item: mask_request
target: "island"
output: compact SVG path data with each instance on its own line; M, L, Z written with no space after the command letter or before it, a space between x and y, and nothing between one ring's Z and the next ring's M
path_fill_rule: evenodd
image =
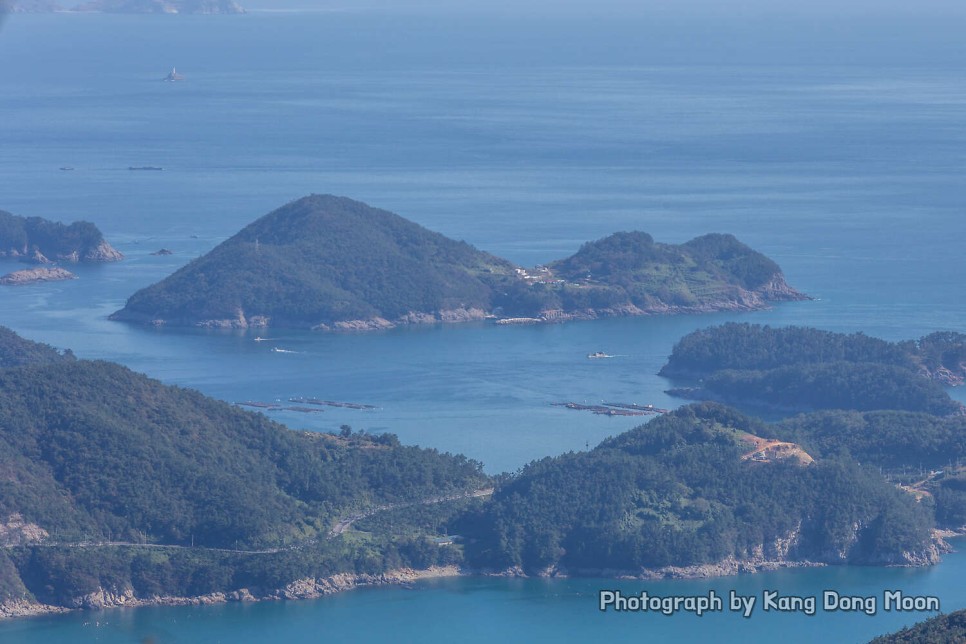
M460 560L459 548L433 543L440 518L488 493L491 481L475 460L403 445L391 434L370 435L344 426L338 434L297 433L266 418L186 389L167 386L113 363L81 360L0 328L0 529L0 617L82 608L316 596L357 585L411 580L421 575L453 574L451 566ZM407 521L395 522L392 529L372 529L363 540L342 537L355 524L378 520L378 514L414 506Z
M659 375L693 384L670 389L667 393L693 399L711 399L729 403L789 412L822 409L889 410L917 411L940 415L961 415L965 412L963 405L951 399L943 386L961 384L966 373L966 335L952 332L937 332L917 340L893 343L863 334L841 334L805 327L773 327L747 324L730 323L696 331L679 340Z
M815 459L798 445L773 439L769 425L715 403L689 405L600 444L590 451L535 461L498 489L490 502L463 517L457 529L476 538L466 545L466 561L482 569L529 575L565 575L651 578L712 576L787 566L853 563L891 565L935 563L941 545L929 534L933 519L926 508L873 472L845 459Z
M71 5L67 7L51 0L12 0L11 2L0 4L0 11L7 11L15 13L43 13L68 11L77 12L125 13L146 14L241 14L247 12L233 0L95 0Z
M963 452L962 420L894 411L801 417L773 425L715 402L689 404L584 451L534 461L516 473L487 477L478 461L402 444L393 434L369 434L344 426L336 433L300 432L188 389L168 386L114 363L83 360L0 327L0 532L0 618L76 609L310 598L359 586L403 582L430 576L465 574L540 576L703 577L785 567L839 564L928 565L948 547L935 528L937 513L944 512L943 526L963 528L964 468L957 463L921 482L894 479L919 460L932 467ZM920 437L916 452L903 449ZM836 434L847 449L835 448Z
M55 260L70 262L113 262L123 260L123 255L111 246L104 238L102 233L94 224L84 221L76 221L69 225L36 217L22 217L0 210L0 257L16 258L22 261L40 264L48 264Z
M681 245L660 244L643 232L623 232L583 245L573 256L535 268L526 268L426 229L395 214L341 196L313 195L288 204L260 218L229 239L160 282L135 293L111 319L143 324L237 328L276 326L332 331L386 329L401 325L494 319L504 324L552 322L600 317L761 309L774 302L807 299L787 285L778 264L726 234L708 234Z
M0 285L23 285L41 282L58 281L76 279L76 275L62 268L35 268L16 271L0 276Z

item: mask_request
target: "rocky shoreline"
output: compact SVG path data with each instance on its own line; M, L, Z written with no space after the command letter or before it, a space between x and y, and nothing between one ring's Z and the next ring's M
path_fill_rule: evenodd
M705 579L773 571L781 569L824 567L832 565L844 565L844 561L789 560L783 557L766 557L761 549L751 558L739 559L732 556L718 562L685 566L667 566L651 569L630 570L608 569L582 569L568 570L556 567L551 567L533 576L545 578L594 577L629 580ZM933 541L924 551L915 553L903 552L900 560L882 560L876 564L888 567L924 567L940 563L940 555L953 550L944 538L964 536L966 531L934 530L932 534ZM513 577L530 577L521 568L511 568L504 571L484 574L488 576Z
M62 268L36 268L16 271L7 274L0 277L0 284L5 285L26 285L40 282L59 281L77 279L76 275Z
M409 312L392 320L382 317L344 320L308 325L304 323L290 323L260 314L248 315L240 308L232 318L196 320L185 318L168 320L120 310L111 315L108 319L155 326L190 326L212 329L244 329L276 327L285 328L309 328L314 331L333 332L358 332L383 331L404 326L452 324L490 320L499 325L548 324L616 317L638 317L642 316L702 314L721 312L748 312L768 309L775 302L804 301L813 299L793 289L780 276L755 291L742 291L733 298L691 306L661 304L643 308L630 303L599 309L588 308L573 311L557 310L542 311L537 317L501 317L477 307L449 309L432 312Z
M70 606L55 606L19 599L0 602L0 620L64 613L80 610L98 610L116 608L133 608L151 606L191 606L223 604L230 602L246 602L313 599L358 588L408 584L427 579L461 576L471 574L455 566L437 566L426 569L402 568L375 575L343 573L324 578L307 578L294 581L279 589L263 592L245 588L233 591L211 593L194 597L161 596L138 598L130 587L122 589L102 589L74 599Z
M323 578L305 578L294 581L281 588L267 591L245 588L190 597L171 596L137 597L130 587L110 590L102 589L74 599L70 606L53 606L21 599L0 602L0 620L65 613L74 611L153 606L186 606L213 605L234 602L279 601L314 599L359 588L411 584L422 580L462 576L467 577L557 578L588 577L641 581L703 579L772 571L783 569L823 567L840 563L766 557L761 552L746 560L730 557L718 562L685 566L671 566L633 571L612 569L582 569L568 570L554 566L531 576L519 567L498 571L473 570L452 565L431 567L426 569L400 568L376 575L342 573ZM966 536L965 528L960 530L934 530L932 545L921 553L903 553L903 562L884 561L880 564L892 567L921 567L940 563L940 554L953 551L944 538Z

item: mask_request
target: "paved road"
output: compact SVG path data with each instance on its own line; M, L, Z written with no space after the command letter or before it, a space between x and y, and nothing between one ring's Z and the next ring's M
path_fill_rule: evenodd
M316 542L315 538L289 546L269 549L249 550L195 546L141 543L121 541L96 541L69 543L60 543L54 542L34 544L27 544L33 547L99 548L116 547L132 547L158 549L199 550L236 554L256 555L263 554L273 554L288 550L295 550ZM432 505L452 501L489 496L494 492L493 487L474 491L429 498L417 501L396 503L379 506L341 518L335 524L328 534L328 538L334 538L344 533L356 522L383 512L421 505ZM18 545L4 545L3 548L14 548Z

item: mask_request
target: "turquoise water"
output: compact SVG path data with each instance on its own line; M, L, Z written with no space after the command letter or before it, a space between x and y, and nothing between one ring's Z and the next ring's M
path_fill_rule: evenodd
M920 67L882 66L863 60L786 55L756 63L746 42L737 56L720 56L721 44L695 45L686 57L641 38L633 21L476 22L470 17L426 18L349 13L255 14L228 19L58 15L9 17L0 38L0 81L0 207L20 214L95 221L128 259L120 264L77 268L81 280L0 291L0 321L28 337L73 349L82 357L115 360L159 379L232 401L310 396L374 404L378 410L273 415L293 427L329 431L342 425L397 433L404 442L465 453L495 472L514 470L534 458L583 448L636 425L636 419L596 417L550 406L553 401L616 399L674 407L657 372L677 338L696 328L733 319L775 324L797 323L900 340L940 329L966 331L963 171L966 167L966 85L957 58L944 49ZM274 207L312 191L349 195L526 265L569 255L583 242L618 230L643 229L659 240L679 242L709 231L730 232L780 262L791 284L818 298L757 313L605 320L556 326L503 328L472 325L353 335L272 332L270 342L254 343L252 334L134 328L105 319L134 291L165 276ZM590 596L602 582L474 580L435 581L417 593L397 588L360 591L316 602L104 613L111 628L83 626L91 615L3 624L0 638L125 641L154 633L159 641L266 640L276 632L294 640L354 632L364 640L420 631L428 641L460 638L588 639L596 633L695 639L722 631L764 640L774 627L795 638L833 632L855 641L917 616L877 616L648 618L598 613ZM889 584L940 594L949 610L966 605L959 590L966 559L956 555L932 570L832 569L679 584L659 588L757 588L766 583L818 592L824 586L875 590ZM188 78L184 83L159 83L173 64ZM129 165L164 165L162 173L129 173ZM585 354L600 350L620 357L588 362ZM173 256L149 255L164 246Z
M109 643L148 641L161 643L290 641L539 642L622 640L700 642L704 641L765 643L777 641L807 644L822 636L834 642L863 642L880 633L935 614L882 612L882 589L901 589L905 595L939 595L943 611L966 604L966 587L961 583L966 553L948 555L945 563L932 569L824 568L773 572L703 581L618 581L602 579L539 580L464 578L425 581L408 588L361 589L312 601L274 602L196 607L125 609L25 620L0 626L3 642L72 642L81 639ZM602 589L619 589L628 596L646 590L651 596L706 595L711 589L726 599L730 593L758 597L759 608L746 619L726 606L721 612L668 615L598 611L598 592ZM784 595L820 596L816 615L760 610L762 592L777 589ZM834 612L821 610L822 590L833 589L845 596L877 596L879 612L873 617L861 612Z

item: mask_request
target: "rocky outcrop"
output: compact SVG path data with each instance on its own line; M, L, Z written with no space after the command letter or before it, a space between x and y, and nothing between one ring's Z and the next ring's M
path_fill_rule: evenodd
M17 271L5 275L0 278L0 284L5 285L25 285L39 282L58 281L76 279L74 274L64 269L58 268L36 268Z
M34 544L42 542L49 536L48 532L36 524L26 522L19 513L13 513L6 520L0 523L0 547L8 547Z
M69 612L68 608L43 604L23 598L18 599L9 599L4 601L0 601L0 620L24 617L29 617L49 614Z
M908 567L918 567L934 565L940 562L940 555L953 550L943 537L953 533L934 532L930 543L919 551L909 551L891 555L857 555L852 551L858 544L858 538L861 526L856 524L846 547L805 557L797 552L801 539L801 523L785 536L754 547L747 557L731 556L717 562L683 566L672 565L649 569L627 570L600 568L584 568L569 570L559 565L554 565L535 575L541 577L567 577L571 576L653 580L664 579L702 579L777 570L784 568L796 568L851 564ZM521 567L517 566L498 572L480 573L490 576L529 577Z
M799 292L788 285L782 273L776 273L767 283L754 290L753 294L762 299L768 301L800 301L813 299Z
M752 291L740 289L731 297L695 305L675 305L661 302L646 306L638 306L630 302L608 307L583 309L571 311L556 309L541 311L538 317L524 317L502 318L496 321L501 325L555 323L579 320L591 320L603 318L662 315L703 314L728 311L737 312L747 312L768 309L773 302L810 300L811 298L788 287L779 274L768 289Z
M462 573L457 566L443 566L420 570L408 568L399 569L375 575L343 573L320 579L307 578L293 582L269 596L281 599L309 599L340 592L363 586L379 586L412 583L423 579L458 576Z
M23 262L30 263L41 265L47 265L53 263L38 249L34 249L33 253L23 258Z
M102 240L95 248L87 251L84 255L79 258L81 261L98 262L114 262L124 260L124 255L112 247L106 240ZM74 257L79 256L75 250ZM74 259L71 261L78 261L78 259Z
M227 319L212 319L199 321L195 325L203 328L220 329L236 329L263 328L269 326L269 317L261 315L246 316L245 311L240 308L236 312L236 317ZM158 326L167 322L163 320L157 320L153 323Z
M231 591L210 593L193 597L165 596L138 597L130 586L115 588L101 588L73 599L65 606L49 606L24 599L0 603L0 619L37 615L75 610L93 610L122 607L210 605L232 602L250 602L272 600L291 600L312 599L361 587L407 584L426 579L457 576L465 573L455 566L438 566L425 569L402 568L375 575L343 573L323 578L307 578L294 581L281 588L264 591L246 588Z
M787 568L822 567L828 565L820 562L759 558L755 557L743 559L730 557L714 563L685 566L667 566L651 569L641 569L636 571L604 568L583 568L570 570L559 567L552 567L540 572L537 577L597 577L617 579L659 580L664 579L704 579L777 570ZM497 573L484 573L488 576L529 577L520 567L514 567Z
M488 316L482 308L458 308L442 310L433 313L417 312L412 311L391 321L381 317L356 320L347 320L328 323L321 323L312 327L312 330L327 331L341 331L345 332L362 331L387 330L400 326L434 324L447 324L483 320Z
M963 385L966 380L966 364L961 363L953 369L945 366L941 366L931 370L924 365L920 366L919 372L922 376L936 381L945 386L955 387Z

